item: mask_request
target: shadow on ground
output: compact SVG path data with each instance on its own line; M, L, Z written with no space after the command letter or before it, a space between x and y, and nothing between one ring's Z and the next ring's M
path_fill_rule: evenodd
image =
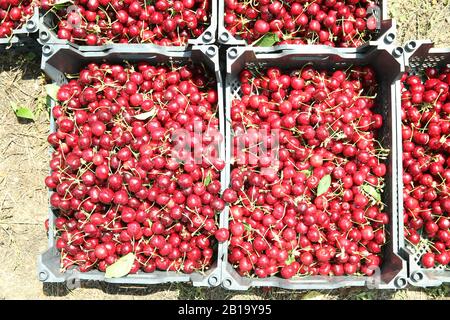
M354 300L372 300L410 299L419 298L410 294L415 291L401 290L402 291L389 290L368 290L364 288L345 288L338 290L304 291L296 291L271 288L253 288L247 291L231 291L218 287L212 288L194 287L189 284L181 283L166 284L150 286L122 285L112 284L94 281L83 281L80 285L80 287L73 290L68 289L65 283L54 284L43 284L43 290L44 294L49 297L63 297L71 295L74 291L81 289L97 289L108 296L112 299L116 296L125 296L124 299L133 299L141 297L156 296L161 295L164 300L164 292L177 292L176 299L185 300L232 300L236 299L253 300L300 300L304 299L329 300L339 299ZM448 295L449 291L448 287L443 287L439 293L435 288L435 298L444 297ZM86 294L84 298L89 298Z

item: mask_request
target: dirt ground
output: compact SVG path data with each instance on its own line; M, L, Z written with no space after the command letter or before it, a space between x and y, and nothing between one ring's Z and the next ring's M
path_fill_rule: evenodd
M47 190L43 182L48 170L48 150L46 140L49 129L48 112L45 108L44 76L41 74L39 56L31 54L17 55L10 52L0 55L0 226L0 299L205 299L332 299L450 299L450 286L427 289L410 288L406 290L394 291L381 291L362 289L346 289L331 291L299 292L273 289L269 292L257 288L246 292L232 292L218 288L212 289L198 288L185 284L157 285L146 287L119 287L107 284L85 283L81 288L69 290L63 286L53 285L44 286L37 280L36 269L37 254L45 251L47 244L44 223L48 213ZM418 38L426 38L434 40L437 46L450 47L450 0L406 0L389 1L390 14L398 20L398 41L403 44L407 39ZM35 121L26 122L17 120L13 110L14 105L18 107L25 106L31 108L37 116Z
M434 41L435 45L439 47L450 47L450 0L388 0L389 15L397 21L397 40L399 44L403 44L412 39L428 39Z

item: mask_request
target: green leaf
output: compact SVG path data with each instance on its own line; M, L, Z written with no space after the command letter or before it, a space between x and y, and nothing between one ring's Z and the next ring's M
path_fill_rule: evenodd
M155 116L156 116L157 110L156 108L153 109L147 112L136 115L134 117L139 120L146 120Z
M57 97L57 93L58 93L60 87L55 84L48 84L44 86L46 87L45 88L48 96L55 101L58 101Z
M34 120L34 113L28 108L24 107L20 107L16 109L15 108L15 112L16 116L20 118Z
M299 171L305 174L308 179L312 174L312 170L310 169L305 170Z
M367 184L363 184L362 186L362 190L378 202L381 202L381 196L378 190L371 185Z
M374 293L369 291L364 291L366 292L362 292L355 295L356 300L373 300L375 297Z
M59 0L61 1L57 1L52 5L52 9L56 11L60 10L74 3L72 0Z
M295 263L295 258L294 254L291 254L285 262L287 266L288 265L289 265L293 263L294 261Z
M126 276L130 271L133 265L135 258L135 254L131 252L117 260L114 264L111 265L106 268L105 278L118 278Z
M211 172L209 170L208 173L206 177L205 176L204 184L206 188L211 182L212 180Z
M25 60L26 59L30 61L34 60L36 58L36 54L33 52L32 51L28 52L25 56Z
M328 190L331 185L331 176L329 175L325 175L320 181L318 185L317 192L317 196L319 196L328 191Z
M253 46L268 47L270 47L277 43L279 40L278 36L274 33L267 33L255 42L254 41Z

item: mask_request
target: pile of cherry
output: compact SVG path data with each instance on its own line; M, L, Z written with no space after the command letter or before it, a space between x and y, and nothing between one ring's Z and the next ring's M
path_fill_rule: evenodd
M54 148L50 163L52 173L44 181L53 192L49 200L57 215L54 225L57 249L61 250L61 262L63 270L75 265L83 272L93 269L105 270L122 256L132 253L136 256L131 272L162 270L173 270L188 273L206 269L211 265L217 240L223 241L227 237L226 230L218 229L217 216L224 208L225 204L221 197L220 171L224 168L224 161L220 158L212 137L219 137L219 121L216 116L218 102L216 81L203 67L191 65L154 65L144 62L133 65L90 64L58 90L57 97L58 103L52 110L57 129L49 135L48 141ZM178 146L186 136L173 134L178 130L183 130L192 137L192 142L199 150L197 154L186 151L186 145Z
M42 9L55 13L57 22L56 31L58 38L82 45L94 46L109 43L152 43L161 45L184 46L190 38L199 38L209 25L211 17L211 0L158 0L154 1L138 0L75 0L62 6L53 0L42 0Z
M390 220L381 201L386 171L384 162L390 151L383 148L378 140L378 133L383 124L383 117L376 112L378 86L375 72L369 67L352 67L346 70L322 71L307 65L300 70L284 72L277 68L259 69L246 69L240 75L242 98L232 101L231 114L233 137L233 165L231 173L231 185L223 192L223 198L230 206L230 235L228 259L241 275L262 277L281 275L284 279L300 275L372 275L382 262L382 248L386 240L386 226Z
M378 5L378 1L368 0L348 0L344 1L332 0L278 0L274 1L270 0L247 1L235 0L225 0L225 15L224 20L226 28L235 36L245 40L249 45L269 33L277 34L279 40L278 44L321 44L340 47L357 47L370 40L377 28L377 18L371 13L374 6Z
M403 165L403 184L405 237L412 245L424 248L428 248L428 252L422 255L421 262L424 267L429 268L440 266L447 266L450 262L450 163L450 96L449 92L450 78L450 67L440 70L433 68L427 68L423 75L404 75L402 79L402 115Z
M33 0L0 0L0 38L5 38L11 35L14 29L20 28L34 13L35 1Z

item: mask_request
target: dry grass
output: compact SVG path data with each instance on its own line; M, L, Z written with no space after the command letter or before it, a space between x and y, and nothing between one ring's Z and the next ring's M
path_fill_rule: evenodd
M388 5L390 16L396 19L398 32L398 40L399 44L403 44L409 40L418 39L429 39L433 41L437 47L450 47L450 0L389 0Z
M43 105L38 102L45 98L42 85L43 81L39 68L39 64L28 58L7 54L0 57L0 83L1 87L0 96L1 105L0 120L0 253L2 260L0 267L0 297L19 297L20 293L27 295L30 277L35 273L35 256L29 253L42 251L46 236L41 232L47 209L47 192L45 187L42 183L47 171L48 162L46 140L48 129L47 115L41 111L38 119L34 122L19 122L15 116L11 105L26 106L39 113L38 107Z
M47 216L47 191L43 182L48 166L48 153L46 141L49 126L48 112L42 108L43 90L43 78L39 69L39 61L30 57L15 56L10 53L0 55L0 252L0 299L165 299L193 299L197 300L220 299L245 299L258 300L273 299L292 300L312 298L319 299L450 299L450 286L444 286L425 290L417 288L397 291L381 291L362 289L327 290L308 292L303 291L297 292L280 289L251 289L245 292L235 292L217 288L213 289L193 287L187 284L177 284L157 285L146 287L127 287L101 283L82 283L82 287L72 291L68 290L64 285L43 285L37 280L36 269L37 254L43 252L47 245L43 224ZM399 41L415 38L430 38L440 46L450 46L450 0L433 1L415 0L406 1L396 0L389 2L391 14L398 20L399 30ZM35 122L23 122L16 119L10 103L20 106L27 106L39 114Z

